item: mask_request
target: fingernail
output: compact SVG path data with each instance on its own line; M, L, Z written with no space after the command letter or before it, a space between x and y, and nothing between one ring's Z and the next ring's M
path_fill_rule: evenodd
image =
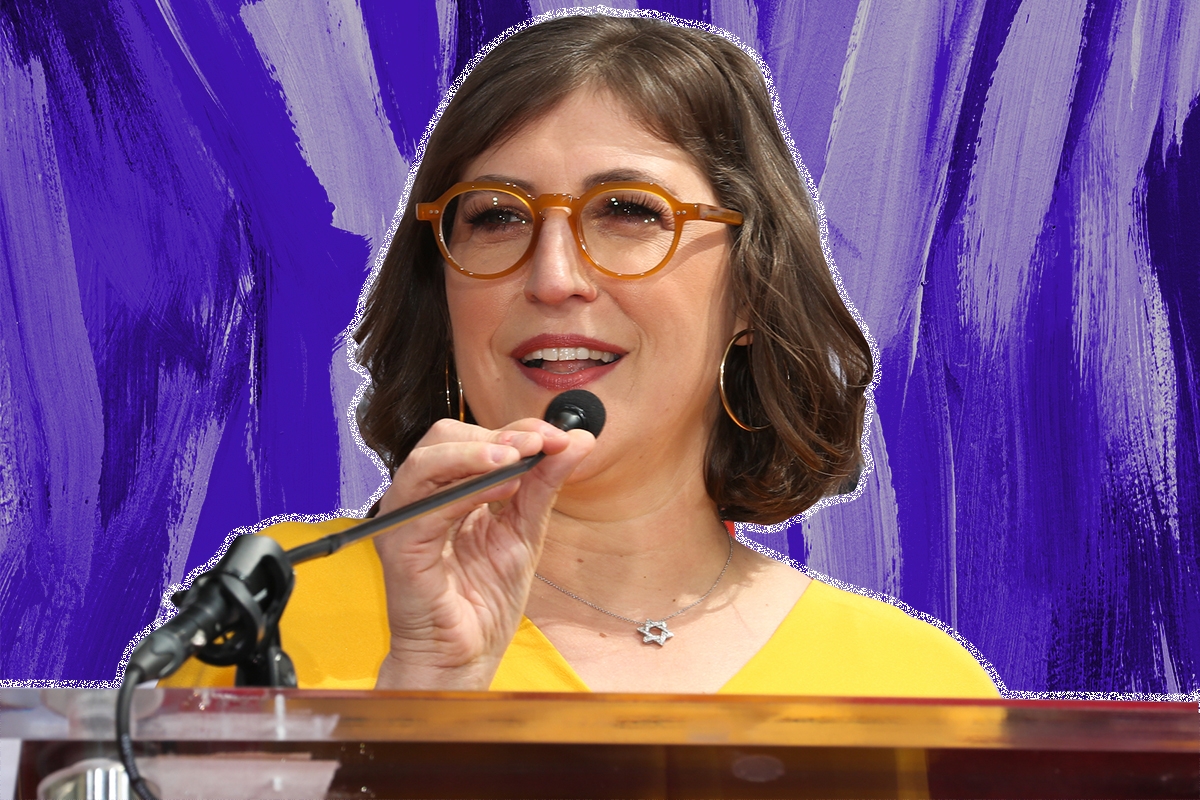
M489 458L493 463L500 464L507 460L512 448L498 445L493 445L489 447L488 454Z

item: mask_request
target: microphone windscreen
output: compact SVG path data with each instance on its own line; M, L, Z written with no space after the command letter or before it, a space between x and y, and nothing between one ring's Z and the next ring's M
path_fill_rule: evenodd
M598 437L605 423L606 416L603 404L595 394L581 389L575 389L557 395L548 405L544 419L566 430L575 429L584 429ZM564 422L565 426L559 423Z

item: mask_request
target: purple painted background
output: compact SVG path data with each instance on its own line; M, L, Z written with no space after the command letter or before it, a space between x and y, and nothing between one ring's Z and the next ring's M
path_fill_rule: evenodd
M725 28L758 51L771 68L783 113L824 203L832 250L848 290L880 347L882 375L870 440L875 466L861 498L756 538L838 579L890 594L954 627L992 662L1011 691L1200 692L1200 110L1200 6L1187 0L808 0L682 0L655 8ZM231 530L281 513L318 514L361 507L382 480L376 467L356 449L344 415L357 385L341 337L397 204L420 138L444 91L481 44L555 3L356 0L212 0L6 0L0 4L0 251L6 270L0 285L0 680L112 681L128 641L158 614L161 592L211 556Z

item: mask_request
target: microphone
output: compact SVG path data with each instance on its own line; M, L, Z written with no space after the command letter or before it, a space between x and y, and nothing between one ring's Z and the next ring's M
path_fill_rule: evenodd
M543 419L565 431L583 429L598 437L606 422L606 414L603 404L596 395L586 390L578 389L564 392L556 396L549 404Z
M368 538L416 519L457 501L495 486L529 471L545 457L545 453L536 453L506 467L502 467L366 521L344 531L330 535L288 551L286 555L292 565L332 554L346 545ZM597 437L604 426L606 416L602 402L591 392L576 389L559 394L549 404L543 418L563 430L584 429Z

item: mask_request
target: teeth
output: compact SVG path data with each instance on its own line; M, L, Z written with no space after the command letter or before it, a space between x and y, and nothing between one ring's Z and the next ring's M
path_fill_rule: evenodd
M558 348L545 348L533 351L522 358L522 362L526 363L537 360L550 361L595 360L605 363L610 363L618 357L613 353L581 347L560 347Z

